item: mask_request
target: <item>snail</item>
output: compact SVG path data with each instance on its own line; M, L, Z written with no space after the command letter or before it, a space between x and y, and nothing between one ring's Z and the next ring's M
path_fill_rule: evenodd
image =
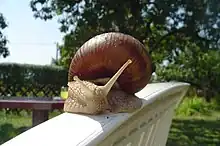
M133 37L129 35L117 32L110 32L98 35L85 42L77 51L72 59L69 69L68 80L68 97L65 101L64 106L64 112L91 114L98 114L108 112L112 112L116 113L123 112L132 112L138 109L142 106L142 100L133 94L137 92L147 85L151 77L153 70L151 59L146 49L143 44Z

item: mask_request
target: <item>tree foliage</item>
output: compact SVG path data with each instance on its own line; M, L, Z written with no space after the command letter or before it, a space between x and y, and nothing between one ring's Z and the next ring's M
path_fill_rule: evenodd
M0 57L2 55L4 58L8 56L9 54L8 47L7 49L6 43L7 45L7 40L5 36L3 35L3 31L7 26L6 21L5 23L5 18L4 18L2 13L0 13Z
M65 32L64 43L60 47L61 58L59 64L68 67L72 56L81 45L87 40L95 35L105 32L114 31L119 31L133 36L137 38L148 47L152 57L157 66L156 72L160 80L176 80L188 82L204 90L205 88L218 90L217 84L220 80L218 76L220 73L219 55L220 43L220 2L217 0L162 0L152 0L148 1L134 0L92 0L74 0L32 0L30 4L35 17L45 20L51 19L55 16L59 16L60 28L61 32ZM162 64L166 61L166 65Z

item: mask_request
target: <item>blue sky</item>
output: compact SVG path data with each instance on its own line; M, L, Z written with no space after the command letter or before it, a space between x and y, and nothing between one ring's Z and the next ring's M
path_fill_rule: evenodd
M46 22L42 20L34 18L30 7L29 6L29 0L0 0L0 12L4 15L9 26L5 29L4 33L7 37L9 41L8 46L11 55L6 58L0 58L0 62L14 62L19 63L38 64L43 65L51 63L51 59L56 56L56 42L62 42L62 35L59 29L59 25L56 19L51 20Z

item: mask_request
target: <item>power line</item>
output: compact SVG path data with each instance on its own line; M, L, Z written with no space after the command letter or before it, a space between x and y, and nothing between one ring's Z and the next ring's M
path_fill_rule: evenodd
M57 44L55 43L51 43L37 42L9 42L9 44L14 45L29 45L42 46L53 46Z

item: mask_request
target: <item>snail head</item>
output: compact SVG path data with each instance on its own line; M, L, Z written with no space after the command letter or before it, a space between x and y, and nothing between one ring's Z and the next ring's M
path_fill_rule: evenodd
M92 89L94 89L95 90L91 90L83 81L78 78L78 76L75 76L73 77L74 81L78 82L81 86L83 92L84 90L84 96L89 99L97 98L101 98L103 99L104 97L105 102L108 103L107 98L107 96L112 87L119 77L127 67L128 65L132 63L132 60L128 59L127 62L125 62L122 66L114 75L104 86L98 86L92 83L91 84L96 87Z

